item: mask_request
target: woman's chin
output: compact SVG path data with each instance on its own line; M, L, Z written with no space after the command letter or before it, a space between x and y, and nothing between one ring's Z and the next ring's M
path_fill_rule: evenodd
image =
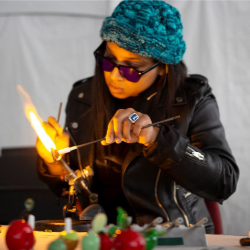
M110 91L111 95L116 98L119 99L125 99L129 97L127 96L123 93L118 93Z

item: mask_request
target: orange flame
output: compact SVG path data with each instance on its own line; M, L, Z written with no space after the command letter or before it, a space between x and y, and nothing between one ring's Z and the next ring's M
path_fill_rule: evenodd
M27 92L19 85L17 85L17 88L20 94L24 107L26 116L31 123L32 126L35 130L39 138L42 142L48 151L51 152L51 148L56 149L56 147L53 141L46 132L43 127L41 123L41 119L39 117L35 107L33 104L31 99Z
M36 132L38 136L48 151L51 152L51 148L56 149L56 147L54 143L50 137L48 135L42 126L41 122L39 120L36 115L33 111L30 111L29 114L29 116L31 120L32 125Z

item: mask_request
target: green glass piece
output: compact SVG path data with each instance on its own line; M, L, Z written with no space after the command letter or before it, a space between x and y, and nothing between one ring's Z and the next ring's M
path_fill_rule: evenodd
M30 212L34 207L35 202L34 201L33 199L29 198L27 200L26 198L24 205L26 209Z
M115 226L111 226L113 227L110 227L108 231L109 237L113 237L113 236L115 233L117 229L117 227Z
M84 236L82 239L82 250L99 250L100 246L100 239L99 235L95 234L95 232L91 231L90 231L88 235Z
M75 231L71 231L71 232L67 234L64 230L65 234L61 234L61 237L65 239L73 240L77 240L78 238L77 233Z
M157 231L157 237L164 235L167 231L168 230L164 229L160 231Z
M117 226L121 228L122 229L126 229L127 227L127 218L128 216L125 210L120 207L117 207L118 214L117 217Z
M146 244L146 249L144 250L152 250L157 244L157 233L155 229L154 228L150 228L152 229L149 229L145 232L143 232L144 238L145 236Z
M107 224L107 218L106 214L102 213L98 213L100 214L95 215L94 219L92 221L92 229L95 233L99 233Z
M63 241L64 240L58 239L54 241L49 244L48 250L67 250L67 248Z

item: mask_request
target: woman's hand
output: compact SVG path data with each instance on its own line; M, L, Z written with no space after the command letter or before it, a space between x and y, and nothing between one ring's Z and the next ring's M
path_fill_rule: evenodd
M154 143L159 133L160 128L156 127L149 127L142 130L142 127L152 123L152 122L149 116L136 111L132 107L124 110L120 109L118 110L109 123L105 141L101 141L102 145L108 145L114 143L114 142L119 143L122 141L129 143L133 143L137 142L148 146ZM134 124L129 120L128 116L132 114L132 113L136 113L139 117L139 118Z
M64 132L62 126L61 128L54 117L49 117L48 120L48 122L43 122L42 125L46 132L49 136L54 142L56 146L56 149L59 150L69 146L69 135L65 132ZM51 153L47 150L39 138L37 138L36 148L41 158L47 163L52 163L55 161L54 160Z

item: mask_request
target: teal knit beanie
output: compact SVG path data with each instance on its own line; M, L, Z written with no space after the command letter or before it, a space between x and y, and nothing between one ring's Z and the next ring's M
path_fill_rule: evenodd
M131 52L146 57L150 57L167 64L177 64L182 59L186 49L186 44L183 38L183 28L179 11L177 9L163 1L159 0L124 0L117 6L111 16L107 17L104 21L100 33L103 40L116 43L118 46Z

